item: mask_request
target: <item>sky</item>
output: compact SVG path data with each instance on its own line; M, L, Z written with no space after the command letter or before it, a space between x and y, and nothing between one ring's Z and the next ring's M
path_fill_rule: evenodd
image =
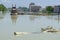
M0 4L3 4L7 7L11 7L13 5L11 4L16 4L17 7L21 6L22 7L29 7L29 4L33 2L34 3L39 6L44 7L49 6L60 5L60 0L0 0Z

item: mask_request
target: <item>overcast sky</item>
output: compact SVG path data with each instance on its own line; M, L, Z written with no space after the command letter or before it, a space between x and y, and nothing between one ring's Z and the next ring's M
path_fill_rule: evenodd
M11 7L13 5L11 4L16 4L18 8L19 6L24 7L29 7L29 5L31 2L35 3L35 4L43 7L48 6L52 5L50 6L59 5L60 5L60 0L0 0L0 4L3 4L7 7Z

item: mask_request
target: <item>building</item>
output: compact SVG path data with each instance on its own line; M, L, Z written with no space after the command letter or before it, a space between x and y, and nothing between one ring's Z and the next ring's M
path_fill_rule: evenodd
M18 14L23 14L21 15L26 14L26 12L29 12L29 8L25 7L20 7L16 10L18 10Z
M36 5L34 4L36 3L30 3L29 6L29 11L32 12L39 12L41 7Z
M60 13L60 5L56 6L54 6L54 13Z
M19 7L18 10L26 12L29 11L29 8L25 7Z
M14 6L12 5L11 13L15 13L13 14L17 13L16 5Z

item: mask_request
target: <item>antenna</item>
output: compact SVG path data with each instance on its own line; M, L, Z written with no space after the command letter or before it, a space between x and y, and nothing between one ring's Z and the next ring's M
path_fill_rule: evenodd
M16 3L14 6L12 3L12 7L16 7Z
M16 3L15 6L16 8Z
M59 11L58 13L58 24L59 22Z
M12 6L13 8L13 3Z

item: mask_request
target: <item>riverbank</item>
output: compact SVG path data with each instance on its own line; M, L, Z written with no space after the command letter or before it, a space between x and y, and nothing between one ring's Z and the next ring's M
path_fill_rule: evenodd
M39 15L46 16L53 15L51 16L56 15L60 15L59 13L48 13L36 12L19 12L15 13L11 13L12 15L16 15L14 14L19 15L38 15L41 16Z

